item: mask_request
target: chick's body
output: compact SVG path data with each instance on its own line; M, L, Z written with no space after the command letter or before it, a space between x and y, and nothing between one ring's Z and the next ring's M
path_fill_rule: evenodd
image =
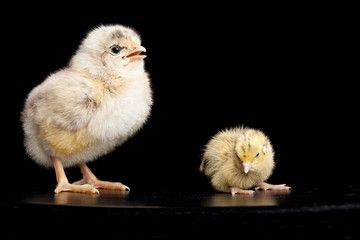
M275 165L274 158L274 152L269 139L265 134L258 130L243 127L239 127L218 132L208 143L205 147L203 158L200 168L200 171L204 172L206 176L210 177L212 186L218 191L245 194L251 194L254 192L248 189L257 186L257 189L290 189L284 185L272 185L264 183L272 173Z
M146 50L140 44L140 39L136 32L129 28L117 25L101 26L91 31L83 41L78 50L71 60L69 66L52 74L42 83L31 91L26 101L22 116L23 125L25 136L25 146L28 153L38 164L48 167L54 166L58 177L61 172L57 166L64 167L79 165L84 177L81 183L94 184L95 178L90 179L88 176L91 172L84 164L114 149L141 128L150 113L152 102L152 94L148 75L144 69L143 56L139 53ZM67 186L57 192L74 190ZM80 192L88 192L88 188L80 189ZM94 188L107 188L100 184ZM93 189L89 192L98 192Z
M148 79L145 74L134 79L121 79L118 86L105 86L103 82L67 69L59 71L33 90L30 94L26 105L24 125L26 135L25 144L30 155L38 163L47 167L53 166L49 156L61 157L64 167L72 166L84 162L90 161L101 155L106 153L124 141L141 127L145 121L150 111L150 91Z

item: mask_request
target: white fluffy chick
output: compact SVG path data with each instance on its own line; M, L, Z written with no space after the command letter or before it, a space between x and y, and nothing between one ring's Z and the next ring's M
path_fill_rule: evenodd
M273 171L275 165L274 158L274 152L269 139L262 131L244 127L239 127L220 131L207 143L204 150L202 162L200 166L200 171L210 178L212 186L218 191L227 192L231 192L232 195L237 194L242 194L249 195L255 192L247 189L256 186L255 190L261 189L264 190L270 189L289 190L290 188L284 184L278 185L272 185L264 182L269 178Z
M97 188L128 190L130 189L121 183L116 183L98 180L85 164L111 151L117 146L120 145L141 128L150 114L152 102L152 94L149 77L144 68L144 61L145 55L139 55L146 50L141 45L140 37L133 29L119 25L102 25L89 32L70 61L68 66L50 75L39 85L33 89L27 97L22 115L22 119L25 138L24 142L28 155L37 163L46 167L54 167L56 173L57 183L55 194L65 191L91 193L98 193ZM80 181L70 184L65 174L64 168L77 165L80 167L83 177Z

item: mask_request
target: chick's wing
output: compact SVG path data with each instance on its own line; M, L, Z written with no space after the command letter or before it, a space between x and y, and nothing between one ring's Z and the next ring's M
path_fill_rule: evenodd
M66 154L76 152L80 150L91 143L91 139L86 128L88 123L92 116L99 102L99 91L93 88L89 81L80 76L76 76L61 72L51 76L44 82L33 90L30 94L26 104L25 117L30 117L34 123L38 126L39 132L39 136L49 144L55 151Z

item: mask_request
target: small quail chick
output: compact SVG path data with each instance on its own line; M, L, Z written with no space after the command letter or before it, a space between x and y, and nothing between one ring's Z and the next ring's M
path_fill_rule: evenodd
M218 191L227 192L231 192L232 195L237 194L245 194L249 195L255 192L247 189L256 186L255 190L265 190L270 189L289 190L290 188L284 184L280 185L272 185L264 182L269 178L273 171L275 163L274 160L274 152L269 139L262 131L244 127L238 127L236 128L223 130L218 132L207 144L204 150L202 162L200 166L200 171L210 178L212 186Z
M98 180L85 164L111 151L123 143L140 129L147 119L150 113L152 102L152 94L149 77L144 68L144 61L145 55L139 55L146 50L141 45L140 37L133 29L119 25L109 25L98 27L89 32L70 61L68 66L50 75L39 85L33 89L27 97L22 115L26 151L35 162L46 167L54 167L57 180L56 194L64 191L94 193L98 193L97 188L102 188L122 190L129 190L129 188L119 182L115 183ZM64 168L78 165L84 178L70 185L65 174Z

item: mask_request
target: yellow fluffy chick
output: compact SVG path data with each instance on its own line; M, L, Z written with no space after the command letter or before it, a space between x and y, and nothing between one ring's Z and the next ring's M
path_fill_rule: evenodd
M275 165L274 158L274 152L269 139L262 131L244 127L238 127L236 128L228 129L218 132L207 144L204 150L202 162L200 166L200 171L210 178L212 186L218 191L227 192L234 194L252 194L255 192L247 189L256 186L255 190L261 189L264 190L270 189L289 190L290 188L284 184L280 185L273 185L265 183L273 171Z
M50 75L39 85L33 89L27 97L22 115L22 119L25 138L24 142L28 155L37 163L46 167L54 167L56 173L57 183L55 194L64 191L98 193L98 188L129 190L127 186L120 183L115 183L98 180L85 164L113 150L116 146L120 145L140 129L147 119L150 113L152 102L152 94L149 77L144 68L144 61L145 55L139 55L146 50L141 45L140 37L133 29L119 25L108 25L98 27L89 32L70 61L68 66ZM70 185L64 171L64 167L69 167L79 165L83 176L81 180Z

